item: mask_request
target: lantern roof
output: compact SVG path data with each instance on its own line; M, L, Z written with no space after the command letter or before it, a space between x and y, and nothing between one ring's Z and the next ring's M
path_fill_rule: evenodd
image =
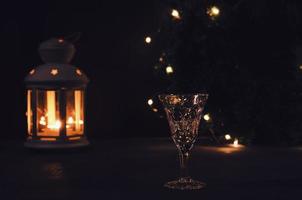
M41 43L38 50L42 60L46 63L31 70L25 79L28 86L32 86L52 87L56 86L61 87L73 87L86 86L89 80L85 74L78 68L70 64L69 63L73 57L76 50L72 43L63 39L57 38L53 38Z
M46 85L53 86L51 85L57 86L55 85L62 86L67 85L74 86L86 86L89 81L88 77L85 75L83 71L78 68L74 66L69 64L64 64L49 63L38 66L37 68L31 70L27 76L26 75L25 82L29 85Z

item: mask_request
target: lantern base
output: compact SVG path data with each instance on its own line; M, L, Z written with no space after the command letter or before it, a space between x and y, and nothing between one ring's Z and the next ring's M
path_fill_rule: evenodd
M30 139L25 142L24 145L26 148L37 149L65 149L76 148L85 147L89 145L90 144L88 140L86 138L82 138L82 139L70 141L66 140L62 141L46 141L36 140Z

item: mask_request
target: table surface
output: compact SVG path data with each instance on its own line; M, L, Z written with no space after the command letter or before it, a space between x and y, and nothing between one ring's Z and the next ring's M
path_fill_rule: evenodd
M1 200L18 199L37 199L41 200L50 199L88 199L202 199L258 199L287 199L302 196L302 148L250 147L241 148L205 146L197 142L192 152L190 163L190 173L193 178L207 183L207 187L201 190L189 191L180 191L164 188L163 184L167 181L177 178L179 172L176 147L170 139L155 139L146 139L110 140L92 142L90 148L76 151L52 152L42 152L30 151L24 148L22 142L8 141L0 143L0 155L1 159L0 172L0 186Z

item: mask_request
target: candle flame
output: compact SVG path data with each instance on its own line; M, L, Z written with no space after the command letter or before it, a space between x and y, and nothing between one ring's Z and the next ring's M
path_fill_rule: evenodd
M54 130L59 130L62 126L62 122L59 120L57 120L53 123L47 124L46 119L46 117L45 116L41 116L40 121L39 119L39 124L45 126L49 129ZM71 128L72 123L73 124L77 124L76 123L80 125L84 124L83 120L80 120L76 122L73 118L73 117L69 116L71 117L68 117L67 121L66 128Z
M236 137L233 143L233 146L236 147L240 146L239 145L239 142L237 138Z
M69 116L71 117L68 117L67 122L67 124L73 124L74 122L74 121L73 117Z
M44 125L45 127L46 123L46 118L43 116L41 116L39 123L40 125Z
M49 124L48 123L47 128L51 129L55 129L56 130L60 129L62 124L61 121L57 120L57 122L56 120L54 124Z

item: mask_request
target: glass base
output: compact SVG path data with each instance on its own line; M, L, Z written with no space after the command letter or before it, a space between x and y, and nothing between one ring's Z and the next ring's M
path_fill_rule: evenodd
M205 187L206 185L205 183L198 181L196 181L190 178L180 178L180 179L173 181L167 182L164 186L169 188L171 189L188 190L192 190L201 189Z

